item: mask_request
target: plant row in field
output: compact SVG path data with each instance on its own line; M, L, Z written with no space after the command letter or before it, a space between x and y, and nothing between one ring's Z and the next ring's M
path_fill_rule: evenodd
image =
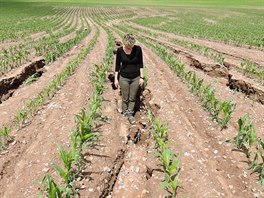
M257 133L254 127L253 121L251 120L250 119L249 114L246 114L238 120L238 121L239 128L237 136L227 141L235 143L238 149L242 149L246 154L249 160L249 167L251 171L252 169L252 173L257 173L258 175L259 181L263 188L264 188L264 138L257 137Z
M76 194L78 186L74 185L74 180L81 175L81 170L85 169L85 162L84 157L82 153L84 146L84 144L93 140L99 136L99 133L95 129L98 118L103 118L100 114L99 110L101 109L103 99L102 95L104 90L104 85L106 78L107 71L112 65L112 53L114 45L113 39L108 30L107 29L108 37L108 46L106 52L106 57L102 65L96 65L92 73L93 81L94 91L92 95L92 99L89 104L89 109L86 111L83 109L80 114L75 117L76 122L76 126L75 130L71 134L71 147L69 151L64 150L61 146L60 151L60 157L62 160L64 165L63 167L56 165L54 166L62 179L63 179L64 183L63 185L58 184L49 174L45 176L42 182L42 188L45 192L47 196L52 197L69 197Z
M188 41L176 39L172 38L174 39L170 39L170 42L195 51L207 57L211 58L217 62L222 65L225 65L225 57L219 52L210 48L197 44ZM241 69L244 74L245 75L255 77L262 81L264 80L264 70L259 67L255 65L254 65L251 61L243 59L245 60L241 61L240 68L234 68L240 71ZM123 25L122 26L114 25L116 27L122 27L127 29L131 29L138 32L143 32L147 34L156 38L162 36L152 32L150 30L146 30L134 27L133 26ZM164 34L163 37L165 37Z
M3 3L3 5L1 1L1 4L0 11L2 15L1 16L0 40L1 42L5 40L10 39L22 38L28 35L29 32L37 32L41 28L39 27L48 28L49 26L50 20L41 20L41 17L43 17L47 15L55 15L54 10L50 7L46 11L38 8L39 12L33 20L31 17L33 15L24 14L23 9L27 10L20 4L20 6L16 6L16 7L10 3ZM31 9L29 13L33 13ZM33 9L37 9L32 7L31 7ZM18 14L18 10L20 11ZM5 9L7 10L2 10ZM29 9L27 12L28 13Z
M165 177L164 181L161 186L170 193L172 197L175 197L176 195L177 190L179 186L178 183L180 167L179 166L180 162L176 155L173 152L168 146L169 141L168 140L168 125L166 124L162 124L159 118L158 117L154 117L152 113L149 110L148 115L148 117L154 131L154 137L156 142L157 148L157 153L158 157L162 160ZM148 82L148 77L146 71L147 70L144 70L145 78L144 86L146 87ZM122 37L122 33L118 30L117 32L121 38Z
M87 21L86 22L87 26L89 27L88 31L83 31L84 27L82 20L82 27L77 32L76 37L64 43L59 43L58 38L70 33L77 27L77 22L74 27L69 29L65 29L64 31L54 35L50 33L50 36L46 37L36 40L28 42L24 44L20 44L17 46L12 46L7 49L2 49L1 57L0 62L0 72L4 73L9 71L14 68L22 64L22 62L27 60L30 54L30 49L33 48L35 49L35 54L39 56L40 55L44 55L47 63L57 58L68 50L74 45L79 42L82 37L86 34L90 32L90 27ZM68 27L70 27L70 23L69 25Z
M191 85L191 90L195 95L199 97L202 102L204 107L210 112L222 128L225 127L230 119L232 113L235 109L236 105L229 100L222 102L215 98L215 92L210 84L208 85L203 85L203 79L199 78L196 73L192 71L184 72L184 65L176 61L173 57L169 55L165 48L163 48L157 44L155 45L147 41L143 41L150 46L152 46L171 67L173 69L177 71L178 76L182 77L186 81ZM247 115L240 118L238 122L239 124L239 131L237 136L232 140L236 143L238 148L246 148L244 143L248 143L248 155L249 160L252 152L252 147L255 143L257 151L254 154L253 160L250 160L250 169L254 172L259 173L259 181L264 188L264 157L263 153L264 149L264 138L256 138L256 133L252 122Z
M216 12L212 15L206 13L209 13L198 9L188 9L189 10L183 9L177 10L177 12L173 13L170 17L166 16L157 16L143 17L131 20L131 21L140 25L159 30L164 32L168 32L181 35L209 39L220 41L227 43L231 43L237 45L243 45L254 46L263 49L264 43L262 36L263 23L259 23L261 22L260 15L256 15L251 13L244 14L243 23L235 16L231 17L231 16L224 19L222 17L222 12L218 12L221 10L215 10ZM214 22L211 23L205 18L208 17ZM243 10L238 11L243 13ZM261 11L256 11L260 14ZM252 23L253 20L257 23ZM260 21L256 22L258 18Z
M206 47L186 41L175 39L171 39L172 42L179 45L183 46L183 47L191 49L198 52L199 53L210 58L211 58L222 65L224 65L225 61L225 60L224 56L220 53L210 48ZM244 76L245 75L253 74L255 78L256 77L260 79L262 82L264 79L264 69L262 69L259 67L253 64L251 61L243 59L245 60L241 61L240 68L244 72Z
M0 52L1 56L0 57L0 71L3 73L7 72L12 69L22 64L23 61L27 60L30 54L30 49L33 44L36 43L35 45L41 45L36 41L30 41L25 43L9 47L10 48L2 49ZM47 41L49 39L45 37L44 36L43 40Z
M98 39L99 33L99 32L98 28L95 35L89 44L74 58L69 62L64 70L59 74L45 87L40 91L36 97L28 101L25 107L22 108L15 117L10 127L8 127L8 132L16 127L21 127L28 122L29 117L31 116L33 117L39 109L48 99L52 97L65 82L68 77L72 75L76 68L78 67L82 60L84 60L87 55L91 50L95 44L97 39ZM1 130L4 130L2 129L8 126L2 126Z
M256 77L260 79L263 85L264 85L264 69L260 67L255 65L251 62L247 60L246 60L242 62L241 63L241 67L243 70L244 74L248 75L252 75L255 78Z
M81 29L76 32L76 36L73 38L63 43L58 43L56 42L51 44L51 45L48 52L47 50L44 56L44 58L46 63L49 63L56 60L59 57L70 49L75 45L78 43L90 33L91 29L88 30L90 31L84 31L84 26L82 25ZM88 21L86 21L86 22L88 26Z
M23 4L17 5L12 5L12 3L6 3L1 5L0 11L2 15L0 20L1 24L0 31L0 43L8 39L15 40L22 39L27 39L31 33L41 32L45 31L50 32L59 28L69 20L65 20L65 17L72 11L67 8L63 8L55 9L50 6L46 6L41 9L41 6L36 6L27 4L26 8ZM32 7L30 11L27 8ZM36 15L33 17L34 13Z
M232 112L234 112L236 105L229 100L223 102L216 98L215 90L213 88L211 84L205 84L201 78L193 71L185 71L184 64L179 61L170 53L162 46L159 44L155 44L143 38L139 38L140 41L146 44L152 48L173 70L177 72L177 75L191 86L191 90L195 95L199 97L200 101L203 103L203 107L208 110L213 117L223 129L227 124L231 117Z
M168 53L165 48L161 48L160 46L145 41L148 45L152 45L165 61L170 65L172 69L177 70L178 76L183 77L185 81L191 84L191 90L200 98L203 103L203 106L210 111L214 118L215 118L222 128L225 127L230 119L231 114L235 109L235 105L229 100L222 102L215 98L215 93L211 85L203 85L203 79L200 79L192 70L184 74L184 65L178 62L172 57ZM240 118L238 122L239 124L239 130L238 134L232 141L236 143L236 144L239 149L246 148L245 143L248 143L248 155L249 160L252 152L252 147L255 143L256 147L256 151L253 158L253 161L250 160L250 169L254 172L259 173L259 181L264 188L264 157L263 153L264 149L264 138L256 138L256 133L252 121L250 121L248 114Z
M198 77L194 71L184 72L184 65L180 63L171 56L166 50L166 49L157 44L155 45L152 43L143 39L144 38L137 38L140 40L150 46L170 65L172 69L176 70L178 75L179 76L191 84L191 90L197 95L201 98L204 103L203 105L205 108L210 109L214 117L220 113L223 115L223 118L217 119L223 128L227 123L230 118L231 114L235 109L235 104L232 104L230 100L221 102L215 98L215 94L213 88L209 85L203 85L203 80ZM240 118L238 122L239 128L238 135L234 138L228 141L236 143L237 147L240 149L246 150L248 157L250 161L250 168L254 174L256 171L259 175L259 181L263 187L264 185L264 157L263 153L264 149L264 138L256 138L256 132L254 128L253 123L249 118L248 114ZM254 144L256 147L255 152L256 153L252 154L252 148ZM127 32L131 32L132 31L124 30ZM202 95L205 95L204 100ZM246 145L248 142L248 146Z
M168 138L168 125L166 124L162 124L159 118L153 116L151 112L149 112L148 116L154 130L154 137L156 142L157 148L157 153L163 164L163 168L165 176L164 182L163 182L161 186L170 193L172 197L175 197L176 195L177 190L179 186L179 181L180 162L178 158L174 153L168 146L169 141Z
M128 8L124 8L120 10L116 11L116 8L110 8L98 7L96 8L91 8L93 9L89 10L89 14L90 14L92 18L97 18L97 20L103 20L104 22L111 21L113 20L122 18L123 19L129 19L136 15L135 14L132 10Z

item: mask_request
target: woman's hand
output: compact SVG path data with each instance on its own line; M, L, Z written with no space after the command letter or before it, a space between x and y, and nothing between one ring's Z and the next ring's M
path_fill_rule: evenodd
M117 89L119 87L119 83L118 79L115 79L114 84Z
M143 86L144 82L144 79L140 78L139 83L140 86Z

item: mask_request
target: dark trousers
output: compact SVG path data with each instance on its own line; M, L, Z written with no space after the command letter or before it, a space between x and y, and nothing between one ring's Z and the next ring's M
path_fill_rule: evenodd
M122 112L125 114L133 115L134 111L136 96L139 88L139 81L140 77L139 76L135 78L131 79L125 78L121 76L120 77L119 81L122 97Z

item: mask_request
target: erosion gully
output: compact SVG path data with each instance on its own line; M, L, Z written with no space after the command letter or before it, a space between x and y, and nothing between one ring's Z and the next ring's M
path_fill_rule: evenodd
M115 89L113 84L114 80L114 73L109 70L109 82L103 96L104 98L104 107L101 115L108 116L108 122L100 124L97 129L102 134L97 142L93 143L85 155L89 165L83 172L83 178L80 182L82 189L80 192L80 197L152 197L158 195L162 196L165 192L159 186L163 178L162 167L154 152L155 144L151 131L151 127L147 117L147 112L150 111L157 115L159 108L159 104L151 104L152 93L147 89L143 90L139 89L136 107L137 110L135 115L136 123L132 125L129 124L127 119L121 114L121 100L120 91Z
M203 71L203 72L212 77L221 77L226 79L227 81L226 85L232 90L238 90L257 102L264 104L264 88L260 83L249 78L245 78L245 76L235 70L241 70L239 66L241 61L243 61L243 57L235 57L231 55L225 54L229 56L229 58L225 60L224 64L222 65L211 60L192 51L167 41L166 39L160 39L149 36L143 33L138 33L142 36L153 41L164 45L178 56L180 60L189 65Z
M102 133L102 135L98 142L92 145L91 149L87 152L87 157L86 159L90 164L83 173L86 179L83 180L81 184L83 189L80 192L81 197L139 197L150 197L156 194L162 195L164 193L162 189L158 187L163 178L162 167L154 153L155 144L150 130L151 126L147 118L147 111L157 112L159 107L157 104L150 104L151 97L151 92L147 89L140 93L141 96L138 99L138 110L135 115L136 121L135 125L130 125L125 117L120 112L121 97L119 91L113 91L109 82L107 89L106 93L104 93L105 104L106 108L101 113L109 118L109 123L104 124L97 129ZM113 74L109 74L109 78L111 83L113 83Z

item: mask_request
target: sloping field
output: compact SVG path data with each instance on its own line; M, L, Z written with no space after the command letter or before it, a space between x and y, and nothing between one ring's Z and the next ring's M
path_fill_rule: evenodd
M207 198L226 197L264 197L264 39L263 35L264 23L264 8L263 1L253 1L240 3L240 1L122 1L58 1L0 1L0 153L0 197L8 198L35 197L123 197L127 198L144 197L203 197ZM122 36L126 33L132 33L136 35L138 45L142 46L145 71L145 86L138 92L136 123L131 125L120 112L121 104L120 90L114 88L113 81L116 49L122 45Z

